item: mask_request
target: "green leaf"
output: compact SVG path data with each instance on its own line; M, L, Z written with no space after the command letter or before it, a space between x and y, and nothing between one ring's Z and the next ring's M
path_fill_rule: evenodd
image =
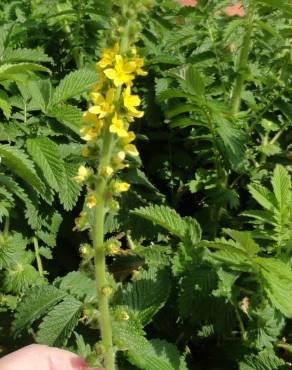
M272 6L279 9L283 11L285 15L291 18L292 16L292 7L290 2L288 1L290 0L256 0L263 3L265 3L264 4Z
M43 52L42 50L38 49L30 49L26 48L16 49L6 48L5 53L4 51L3 59L6 63L9 62L20 62L24 61L39 62L48 62L52 63L53 59Z
M52 88L51 84L49 80L30 80L26 85L26 87L32 97L32 103L44 113L45 113L51 99L52 92Z
M38 71L42 72L46 72L50 73L49 69L43 66L37 64L31 63L20 63L16 64L5 64L1 66L0 67L0 80L6 79L10 79L15 80L17 75L20 74L26 74L30 72Z
M247 232L240 231L228 229L224 229L223 231L228 235L234 239L242 248L248 252L248 254L253 255L257 254L260 250L260 248L258 244L252 239L251 233Z
M22 260L12 265L6 272L3 279L3 290L7 292L14 292L19 294L23 292L30 287L39 285L43 283L43 281L40 277L39 273L31 264L31 253L27 252L24 252Z
M156 313L163 307L167 300L170 292L171 282L169 271L165 269L161 270L149 269L151 270L140 272L137 278L132 283L128 283L124 286L120 286L114 298L114 304L128 306L133 311L135 316L144 326L148 324Z
M31 289L26 293L21 301L18 306L15 314L15 318L12 324L12 330L15 335L17 335L26 328L30 326L33 322L37 320L46 313L66 296L65 292L58 289L51 285L47 286L43 286L37 287Z
M244 362L240 362L239 370L289 370L291 366L285 365L284 361L276 356L273 350L265 350L263 351L258 353L257 355L253 354L245 356Z
M173 209L166 206L151 205L151 206L146 207L133 210L132 213L139 216L151 221L156 225L158 225L164 228L174 235L183 240L187 239L189 234L191 233L193 238L199 240L201 230L199 225L194 218L191 223L189 218L184 219Z
M88 300L93 299L96 295L96 284L95 280L89 278L83 273L79 271L72 271L61 279L60 289L67 291L78 299L84 300Z
M0 144L0 156L2 156L2 162L13 172L24 180L36 190L42 194L44 193L44 184L38 176L35 170L33 162L29 159L26 153L20 149L14 146L11 146L7 144Z
M63 104L61 105L57 105L52 108L51 107L47 113L48 116L56 118L60 123L74 132L78 135L80 135L80 129L82 126L82 111L77 107L71 105L67 105Z
M180 355L175 345L158 339L147 341L131 323L124 325L120 324L119 326L115 325L114 330L114 336L116 341L123 344L123 347L127 349L127 356L130 363L136 366L140 369L149 370L188 370L185 361L184 357Z
M274 343L275 343L281 334L283 328L285 324L285 320L283 315L272 307L267 304L266 305L255 310L249 310L249 316L251 319L247 329L248 337L249 341L254 344L257 349L272 348Z
M3 112L3 113L8 120L11 114L11 111L12 107L10 103L9 97L8 96L4 91L0 91L0 108Z
M277 200L278 204L280 210L287 207L287 206L291 201L291 180L287 170L282 166L278 164L275 168L272 179L272 184L274 193Z
M89 89L94 84L98 82L98 76L96 72L89 70L83 69L72 72L65 77L60 83L55 90L52 100L52 105L55 105L68 99L76 96Z
M59 193L60 201L63 206L65 210L72 210L76 203L78 199L81 190L81 186L74 181L73 178L76 175L79 165L74 163L66 163L65 161L64 165L65 169L65 176L61 185L61 188Z
M61 157L59 150L58 145L50 139L45 137L39 138L27 139L26 143L28 151L36 163L42 171L43 175L48 183L55 191L59 192L63 185L65 177L65 170L64 163Z
M263 258L257 257L254 262L258 264L263 280L263 286L266 293L272 304L281 312L287 317L292 317L292 298L291 294L292 286L292 273L289 267L281 261L273 258Z
M272 192L271 192L265 187L259 184L254 184L248 186L249 191L253 197L261 206L269 211L273 211L277 206L275 197Z
M60 303L53 308L43 320L39 327L39 331L37 333L36 341L42 344L46 344L52 346L62 346L66 345L67 341L71 335L79 320L82 307L82 303L71 296L67 297Z

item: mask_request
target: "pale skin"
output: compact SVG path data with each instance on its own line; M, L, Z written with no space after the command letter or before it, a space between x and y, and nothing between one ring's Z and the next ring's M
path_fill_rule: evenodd
M89 370L84 360L75 354L68 351L43 345L32 344L10 354L0 359L0 370ZM101 369L95 368L90 370L103 370Z

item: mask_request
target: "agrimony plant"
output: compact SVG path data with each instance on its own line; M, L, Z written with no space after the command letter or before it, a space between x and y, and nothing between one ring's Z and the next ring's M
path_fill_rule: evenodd
M113 240L105 241L104 225L107 215L116 212L119 208L118 197L129 189L130 183L119 181L118 172L130 165L129 157L138 155L137 149L133 142L135 138L135 134L130 128L135 119L143 116L143 112L138 109L142 99L133 92L135 76L143 76L147 74L143 69L143 59L138 56L134 45L137 26L136 14L141 6L141 2L125 1L121 6L121 16L115 19L118 26L119 35L109 38L109 47L103 49L101 58L96 65L99 76L99 82L95 85L90 94L92 104L83 116L84 126L80 129L81 137L86 143L83 149L83 155L86 159L88 166L80 166L75 180L79 183L86 183L87 193L84 208L76 223L76 228L82 230L88 225L95 253L95 272L97 288L97 297L100 316L101 343L104 354L104 363L107 370L115 370L115 364L109 300L113 293L112 280L106 271L106 253L115 253L119 245Z

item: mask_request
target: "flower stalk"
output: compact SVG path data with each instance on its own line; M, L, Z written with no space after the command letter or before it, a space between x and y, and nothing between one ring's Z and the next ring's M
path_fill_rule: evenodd
M81 137L86 143L82 152L88 164L80 166L75 179L77 183L85 183L87 187L87 194L83 210L76 220L76 229L83 230L89 227L94 250L94 259L97 295L97 300L99 311L99 321L103 362L106 370L115 370L115 351L112 332L112 317L110 307L110 299L114 292L113 280L108 273L106 263L106 256L112 253L108 248L104 227L105 221L108 214L118 212L119 206L118 199L122 193L128 191L130 184L119 181L119 172L125 168L129 167L128 157L140 155L134 143L135 133L129 129L135 120L143 116L143 112L138 109L141 102L140 96L132 93L134 80L137 75L143 76L147 74L143 69L143 59L137 56L137 49L133 46L137 33L137 13L142 4L129 0L122 3L120 18L114 18L115 28L119 33L109 41L111 46L102 50L101 59L95 64L99 75L99 81L93 88L90 94L91 105L83 115L84 124L80 131Z

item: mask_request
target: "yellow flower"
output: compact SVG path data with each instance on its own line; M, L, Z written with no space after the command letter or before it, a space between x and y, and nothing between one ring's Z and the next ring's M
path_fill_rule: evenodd
M125 152L132 156L138 156L139 154L139 153L135 145L131 144L127 144L124 148Z
M90 169L82 165L81 165L78 170L77 176L73 177L73 178L77 183L81 183L87 179L90 175L91 173Z
M122 138L122 142L125 146L126 145L130 143L135 140L136 136L134 132L132 131L130 131L126 134L128 135L124 138Z
M99 82L93 85L93 88L92 86L91 91L96 92L100 91L101 90L103 86L105 81L106 81L106 77L103 72L98 69L99 75Z
M106 167L102 167L100 170L100 174L103 176L107 177L111 176L113 172L113 168L109 166L104 166Z
M100 133L101 129L103 125L103 121L99 120L98 120L94 127L84 127L79 130L81 135L81 138L86 141L89 141L95 139Z
M89 148L86 146L82 149L82 156L86 158L89 156L90 152Z
M95 114L96 114L101 118L102 118L109 114L113 112L114 108L113 102L114 96L114 89L109 89L106 94L106 95L105 99L100 93L96 92L92 92L90 95L92 100L95 105L89 108L89 112Z
M96 203L97 203L96 198L94 195L89 195L86 199L86 206L91 209L91 208L95 207Z
M136 58L135 61L136 67L136 71L134 71L138 74L137 75L145 76L148 75L148 72L144 71L142 68L144 65L144 60L141 58Z
M130 84L133 79L134 79L134 75L132 73L136 70L136 66L135 62L131 61L130 62L126 61L124 61L123 57L120 55L116 55L115 59L116 59L115 65L114 68L106 69L104 72L107 77L112 80L113 80L115 86L120 86L124 84Z
M124 91L123 94L124 102L124 106L127 108L130 115L130 116L137 117L139 118L143 116L144 113L141 111L139 111L135 108L140 105L141 101L141 100L138 95L131 95L131 89L129 85Z
M124 127L123 120L118 118L117 114L115 113L114 117L112 119L112 123L109 128L109 130L111 133L115 133L120 137L126 137L128 134Z
M83 113L82 120L85 122L93 123L94 124L98 122L99 121L96 115L92 113L88 112L90 111L86 111Z
M115 183L114 184L114 190L118 193L125 192L129 190L130 186L130 184L126 182L117 182Z
M103 69L114 62L116 54L119 52L119 47L118 43L116 43L113 48L106 48L102 50L102 55L101 59L97 64L96 62L96 66Z
M116 164L120 164L124 160L126 155L124 151L121 151L117 153L113 158L113 163Z

